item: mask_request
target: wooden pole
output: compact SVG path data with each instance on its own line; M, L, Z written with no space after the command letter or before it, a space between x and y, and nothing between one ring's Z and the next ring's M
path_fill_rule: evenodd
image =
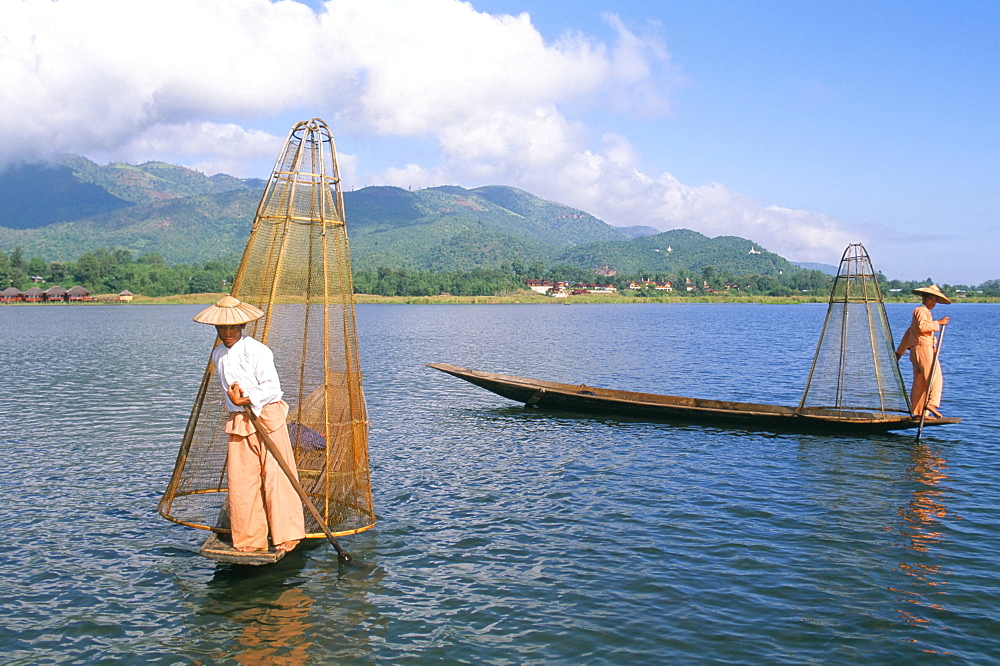
M295 473L283 458L277 447L266 431L259 423L257 417L248 404L243 408L254 425L257 433L267 449L274 458L313 517L318 523L328 539L338 553L338 559L342 562L351 562L353 559L350 554L343 550L318 511L302 487Z

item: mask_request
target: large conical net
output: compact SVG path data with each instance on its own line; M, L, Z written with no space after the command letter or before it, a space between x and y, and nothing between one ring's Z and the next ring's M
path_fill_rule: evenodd
M847 418L896 418L910 415L908 400L900 371L894 355L893 340L877 278L866 250L861 244L850 244L844 252L831 294L827 313L806 387L799 408L801 414L841 415Z
M244 254L233 284L232 296L261 308L266 316L246 326L245 333L265 343L272 351L286 401L289 405L288 426L301 484L336 536L360 532L375 525L367 448L368 422L359 366L352 281L342 195L333 137L323 120L315 119L295 125L275 166L258 209ZM194 404L171 481L159 505L160 514L174 522L225 532L228 526L224 505L227 494L225 412L222 388L209 361ZM306 528L309 537L324 537L319 525L307 513Z

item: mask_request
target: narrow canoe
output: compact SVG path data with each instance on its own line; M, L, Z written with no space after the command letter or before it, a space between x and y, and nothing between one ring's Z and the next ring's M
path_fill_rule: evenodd
M427 366L459 378L511 400L524 403L525 407L543 408L594 415L598 414L632 417L651 420L762 428L770 430L785 430L836 433L875 433L918 428L920 419L907 414L886 414L855 410L810 408L807 412L786 406L712 400L606 389L580 384L568 384L472 370L445 363L434 363ZM960 418L925 419L924 427L959 423Z

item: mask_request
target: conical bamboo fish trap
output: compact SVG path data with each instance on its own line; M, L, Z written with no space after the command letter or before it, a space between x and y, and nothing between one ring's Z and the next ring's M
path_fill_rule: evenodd
M232 290L232 296L261 308L266 316L247 325L245 332L271 348L289 411L289 428L301 484L336 536L361 532L375 525L367 448L368 422L358 355L352 281L342 193L333 138L322 119L298 123L291 131L263 195ZM159 514L177 523L224 532L228 527L224 504L227 492L225 410L222 387L209 360L190 417L171 481L159 504ZM309 538L324 538L321 527L307 513L306 528Z
M894 352L893 340L877 278L866 250L861 244L850 244L844 252L831 294L826 317L816 350L809 377L798 411L805 415L822 411L841 411L846 417L863 411L875 418L895 418L910 414L908 398Z

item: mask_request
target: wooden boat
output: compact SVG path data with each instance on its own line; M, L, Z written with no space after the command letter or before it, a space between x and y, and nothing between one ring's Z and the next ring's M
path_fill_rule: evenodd
M566 384L478 371L440 363L428 365L529 407L549 408L588 414L606 414L664 421L677 421L781 430L857 433L877 433L921 427L921 418L911 416L911 405L895 355L893 341L876 272L864 247L856 242L845 249L831 292L827 313L801 402L798 407L702 399L605 389L579 384ZM933 418L924 420L923 427L960 423L961 418Z
M661 421L758 428L770 430L838 433L879 433L919 427L920 419L907 414L891 415L852 410L811 408L804 410L788 406L712 400L599 388L581 384L568 384L472 370L445 363L435 363L427 365L531 408L540 408L594 415L614 415ZM960 423L960 418L925 419L924 427Z

